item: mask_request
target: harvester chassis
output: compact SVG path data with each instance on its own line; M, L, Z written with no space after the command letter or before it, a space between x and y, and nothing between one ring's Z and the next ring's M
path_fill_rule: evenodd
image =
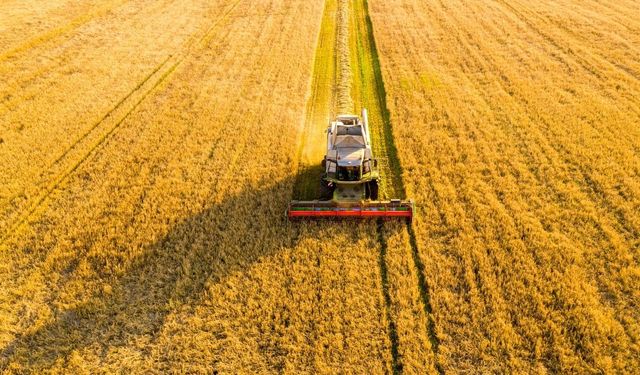
M354 115L338 115L335 121L331 122L327 130L327 152L321 163L323 171L320 181L321 188L320 199L305 201L294 200L290 202L287 212L288 219L313 218L345 218L349 217L364 218L403 218L411 220L413 216L414 204L411 200L394 199L378 201L380 176L377 161L373 156L367 116L367 111L363 109L361 118Z

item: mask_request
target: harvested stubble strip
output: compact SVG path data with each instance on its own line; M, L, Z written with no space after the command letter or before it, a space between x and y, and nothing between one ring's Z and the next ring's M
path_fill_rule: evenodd
M337 103L337 113L354 113L353 101L351 95L352 75L351 60L349 40L350 30L350 0L338 0L338 5L336 27L337 31L336 38L336 55L337 77L336 81Z

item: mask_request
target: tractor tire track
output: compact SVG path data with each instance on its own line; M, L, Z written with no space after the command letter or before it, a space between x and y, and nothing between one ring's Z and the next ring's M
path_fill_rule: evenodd
M379 218L376 222L376 239L380 248L379 259L379 264L381 281L381 285L385 306L385 313L388 324L388 333L391 344L392 366L392 370L394 374L399 374L403 372L402 360L399 348L400 348L397 325L392 314L392 299L390 293L387 260L388 245L385 237L384 228L384 220Z
M152 86L149 90L145 92L142 96L115 124L108 132L101 136L95 144L78 160L67 170L59 176L46 188L44 192L37 197L34 203L27 208L26 213L18 217L16 221L9 225L7 232L0 238L0 245L2 245L14 234L16 230L30 218L44 203L60 185L83 164L124 122L127 118L149 95L156 88L167 79L167 78L177 67L179 63L174 63L170 68L166 70Z
M57 189L102 145L118 130L125 121L153 91L168 80L171 75L192 51L196 42L201 42L194 47L204 48L213 37L215 32L242 0L237 0L207 29L203 36L198 39L195 35L189 39L179 54L170 55L153 69L151 73L136 86L96 123L91 129L72 144L52 165L61 162L73 149L77 147L97 129L109 119L115 117L120 110L125 107L125 103L133 101L133 103L125 113L103 134L98 138L96 142L63 172L54 179L41 193L37 195L32 204L28 205L26 209L17 214L17 218L7 225L6 232L0 235L0 245L4 245L13 235L21 225L25 224ZM140 98L136 101L134 97Z
M323 170L318 162L324 153L323 147L317 147L320 143L317 138L323 135L321 125L328 123L330 113L336 105L336 97L334 87L336 83L337 60L335 48L336 34L335 30L337 5L336 0L325 0L324 8L314 55L313 71L310 83L304 122L300 124L300 130L297 139L298 148L296 153L297 171L292 192L294 199L309 200L319 197L318 180ZM323 266L322 255L318 251L313 255L314 285L315 290L314 303L321 306L323 296L322 289L322 276L320 271ZM309 346L313 347L318 337L318 324L315 319L309 319L310 327L306 340ZM297 243L304 237L308 229L299 227L294 233L292 243Z
M393 137L392 126L386 100L386 93L371 20L369 14L368 0L352 0L354 15L354 21L357 34L356 40L359 71L353 74L360 74L360 86L355 91L359 92L362 97L360 102L367 102L371 123L371 132L374 139L374 154L383 161L380 165L380 170L383 177L382 192L386 198L406 198L406 191L402 177L402 169ZM436 334L428 283L425 274L425 267L421 260L414 229L411 223L406 223L406 229L408 233L412 259L416 271L418 286L422 307L427 318L425 327L435 359L435 368L438 373L445 373L438 361L439 340ZM393 344L394 372L401 373L403 369L399 349L399 342L395 324L391 318L391 298L389 294L386 259L387 247L384 231L384 221L379 219L377 228L378 234L378 241L381 247L381 275L383 282L388 315L390 336Z
M43 175L54 170L59 165L63 162L66 157L76 149L80 148L81 144L85 142L92 135L98 132L98 129L112 118L115 118L119 112L124 107L125 103L133 101L132 97L141 92L144 92L143 87L148 87L147 83L155 76L159 76L158 72L162 70L169 62L173 55L169 55L146 76L127 94L122 98L87 130L86 132L79 137L47 167L46 171L42 173ZM24 196L28 188L24 188L21 192L14 195L8 199L8 202L12 202L20 196ZM48 178L44 177L31 186L36 188L45 183ZM55 180L57 177L51 177Z
M86 132L79 138L48 167L52 168L57 164L68 154L84 140L98 127L117 112L120 107L133 96L140 91L142 87L146 85L159 71L165 67L174 56L175 55L168 55L165 60L164 60L159 64L125 96L119 101L106 113ZM216 22L206 30L203 36L199 39L194 35L191 36L180 50L183 51L187 51L191 49L196 41L200 42L201 46L205 45L204 40L208 38L209 42L211 40L214 29L218 26L218 22ZM230 13L241 0L237 0L234 4L222 17L224 17ZM177 57L177 64L181 63L186 56L185 52L182 56Z

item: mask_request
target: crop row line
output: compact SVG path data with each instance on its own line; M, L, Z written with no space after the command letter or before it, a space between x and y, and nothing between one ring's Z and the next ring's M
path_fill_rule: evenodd
M164 81L175 70L179 63L174 63L169 69L165 71L149 90L144 93L143 95L108 132L101 136L95 144L76 162L65 172L61 175L52 183L45 190L27 210L26 214L19 217L17 221L12 224L4 235L0 239L0 245L4 244L19 227L28 220L53 192L74 172L90 157L92 153L102 145L124 122L133 111L148 97L150 93Z
M392 370L395 375L403 372L403 367L399 350L399 340L396 323L391 313L392 307L392 302L389 290L389 283L387 263L387 258L388 246L383 229L384 223L384 219L378 219L376 223L376 228L377 240L380 247L379 258L379 263L381 279L381 284L385 306L386 317L388 324L388 333L391 344L392 364Z
M627 232L629 237L637 237L638 231L629 221L625 219L625 214L623 210L612 202L598 182L591 178L589 171L581 164L572 158L571 155L565 147L561 147L555 142L547 141L548 145L561 157L565 164L575 170L584 181L588 196L595 202L600 204L606 211L610 213L623 230ZM526 14L516 8L512 4L499 0L497 1L503 5L522 21L536 34L540 36L557 49L563 51L578 64L588 71L596 70L597 61L589 60L576 54L571 48L565 48L548 33L543 31L539 26L535 25L531 19L537 18L534 13ZM539 121L548 128L553 127L547 116L542 115L534 121ZM522 101L524 100L516 90L512 95L515 98ZM616 133L608 132L607 136L617 140ZM496 81L503 87L503 91L509 92L500 81Z
M352 68L350 61L349 35L351 30L349 26L350 0L338 0L336 43L336 80L337 102L337 111L340 113L347 113L353 111L353 102L350 90L352 79Z
M72 149L76 147L96 129L108 119L112 117L122 106L138 92L142 92L139 100L135 102L127 112L105 133L75 162L64 172L54 179L26 210L21 216L20 213L13 223L9 224L6 232L0 236L0 245L4 244L15 232L25 222L38 210L57 188L89 158L111 135L115 133L134 110L161 84L169 77L184 60L195 39L191 38L186 44L182 55L170 55L158 65L139 83L95 124L91 129L71 145L51 166L62 160ZM237 6L241 0L237 0L205 33L202 39L209 37ZM168 65L171 59L176 60L162 74L158 74L163 68ZM147 85L155 75L159 77L152 84ZM144 91L143 87L150 87Z

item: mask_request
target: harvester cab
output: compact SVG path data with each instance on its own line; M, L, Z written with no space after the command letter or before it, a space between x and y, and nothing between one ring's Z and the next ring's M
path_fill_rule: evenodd
M310 201L291 201L287 212L289 219L300 218L327 217L399 217L412 219L414 204L409 200L392 199L385 201L378 201L378 186L380 178L377 161L373 156L366 109L363 109L361 118L355 115L338 115L335 120L331 122L327 130L327 148L325 156L322 161L323 173L321 177L321 199Z

